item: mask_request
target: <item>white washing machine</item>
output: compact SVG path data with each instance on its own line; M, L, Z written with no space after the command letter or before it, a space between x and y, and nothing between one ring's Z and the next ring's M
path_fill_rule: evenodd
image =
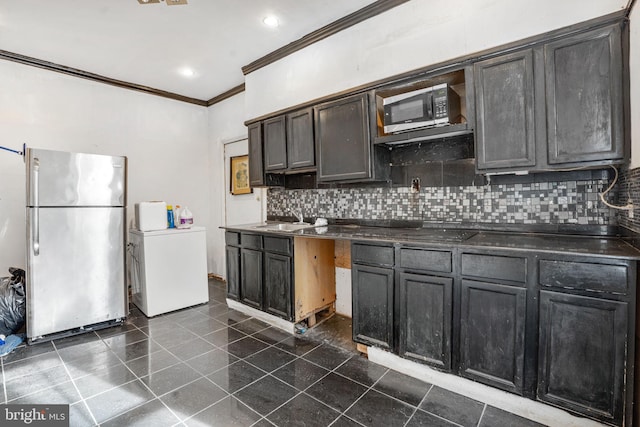
M170 229L155 231L146 231L130 230L129 237L130 272L131 276L133 302L146 316L150 317L199 304L209 302L208 289L206 238L206 231L204 227L193 227L189 229Z

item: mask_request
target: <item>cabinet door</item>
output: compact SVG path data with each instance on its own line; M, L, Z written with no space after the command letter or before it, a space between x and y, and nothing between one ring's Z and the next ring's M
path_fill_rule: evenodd
M627 304L623 302L613 301L547 291L540 291L538 386L538 399L564 407L609 422L621 423L623 417L627 328Z
M265 252L264 257L265 278L264 285L264 310L270 313L288 320L292 320L292 266L291 257L273 253Z
M314 132L313 131L313 110L309 108L296 112L292 113L287 116L287 145L288 165L289 169L311 167L315 166Z
M399 276L399 352L400 356L424 363L429 364L444 370L451 370L451 338L452 316L452 293L453 279L406 273L402 272Z
M227 278L227 296L238 301L240 294L240 254L240 248L231 246L226 246L226 256Z
M284 115L263 121L264 135L264 159L266 171L280 171L287 168L287 150L286 127L286 120Z
M526 315L526 289L517 287L467 280L463 280L461 292L460 368L460 375L491 386L519 394L523 394L524 384L525 323Z
M262 251L250 249L241 249L241 287L240 291L241 301L248 305L258 309L262 309L263 272Z
M623 158L623 107L622 84L623 79L620 26L611 26L544 45L548 147L548 163L557 164L618 159Z
M477 166L479 170L525 168L535 165L535 145L536 141L535 128L533 53L530 49L479 62L474 65L476 108L476 150Z
M262 186L265 184L264 175L263 158L262 135L262 128L261 123L255 123L248 126L249 168L250 185L253 187L256 186Z
M352 264L352 311L353 341L388 349L392 349L394 336L393 331L394 291L393 280L393 270L384 268Z
M368 99L366 94L359 94L315 107L314 116L316 127L315 141L318 152L318 182L366 179L371 177L371 149L369 133Z

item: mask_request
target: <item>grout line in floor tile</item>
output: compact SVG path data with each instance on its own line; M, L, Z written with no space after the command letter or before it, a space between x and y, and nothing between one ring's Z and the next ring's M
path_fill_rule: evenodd
M158 397L158 396L141 378L145 377L139 377L120 357L120 356L111 350L118 359L124 366L135 378L133 381L130 381L115 387L109 390L117 388L135 381L139 381L151 393L154 398L159 400L179 421L181 420L179 416ZM133 410L138 408L151 401L155 399L151 399L151 400L144 402L141 404L127 410L108 419L103 421L105 422ZM161 348L173 355L171 352L158 343L156 342ZM181 361L169 367L176 366L179 363L185 363ZM156 372L160 372L161 371L169 368L167 367ZM156 373L154 372L149 374L145 376L147 376ZM149 338L151 341L152 339L150 336ZM101 392L96 395L102 394ZM140 357L145 357L144 355ZM137 358L133 360L137 360Z
M65 381L47 387L41 388L35 391L24 394L14 398L10 399L7 398L7 403L11 403L16 401L17 400L31 396L41 392L44 391L52 389L55 387L67 384L68 383L72 382L71 378L70 380ZM82 397L79 400L69 403L69 405L77 403L81 401Z
M412 414L411 415L404 424L404 426L406 426L414 416L417 412L420 406L424 401L428 395L429 393L433 388L434 387L431 383L429 388L423 397L418 403L415 408Z
M215 405L219 403L223 400L229 398L234 398L240 402L244 405L250 410L256 414L260 417L262 417L263 416L256 411L251 407L252 406L247 405L235 396L232 393L217 401L197 412L186 418L182 421L180 421L184 424L187 421L194 418L194 417L210 408Z
M485 403L483 409L483 410L477 424L477 427L479 427L480 426L484 415L488 405L489 404Z
M265 417L262 417L251 425L251 427L255 426L262 422L266 422L270 424L269 425L278 427L273 423Z
M342 412L345 416L349 409L351 409L355 404L361 400L363 396L367 394L380 380L382 378L387 374L388 370L370 386L348 407Z
M275 408L270 412L263 416L263 418L265 418L270 415L272 414L285 405L303 393L304 392L300 391L294 387L289 384L270 374L266 375L269 376L284 384L289 387L293 388L296 392L291 398L287 400L277 407ZM233 396L235 397L244 404L248 407L250 407L250 406L237 396ZM261 415L263 414L258 414Z
M455 426L463 427L463 426L449 419L443 417L439 415L424 409L419 409L423 402L424 403L427 398L429 394L436 386L432 384L431 385L431 386L417 407L418 411L419 410L435 417L443 420ZM415 410L414 415L416 411Z
M60 360L64 369L71 380L72 384L81 400L85 405L93 422L93 425L99 425L93 413L90 409L78 387L73 378L65 362L60 355L56 344L52 341L53 348Z

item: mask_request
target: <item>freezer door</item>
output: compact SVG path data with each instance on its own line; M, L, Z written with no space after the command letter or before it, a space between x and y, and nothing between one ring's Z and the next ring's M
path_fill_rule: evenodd
M63 152L59 151L36 149L28 149L26 154L27 198L27 206L126 206L126 190L125 186L126 168L126 158L101 155Z
M124 237L125 208L97 208L39 208L38 225L34 219L35 208L27 208L27 232L28 236L27 259L27 336L31 338L125 317L126 313ZM34 233L39 228L39 255L34 250Z

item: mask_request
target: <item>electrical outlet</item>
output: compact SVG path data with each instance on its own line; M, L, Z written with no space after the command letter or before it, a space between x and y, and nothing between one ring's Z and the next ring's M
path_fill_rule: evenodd
M420 189L420 178L418 177L414 177L416 178L412 178L411 185L411 192L414 193L419 193Z

